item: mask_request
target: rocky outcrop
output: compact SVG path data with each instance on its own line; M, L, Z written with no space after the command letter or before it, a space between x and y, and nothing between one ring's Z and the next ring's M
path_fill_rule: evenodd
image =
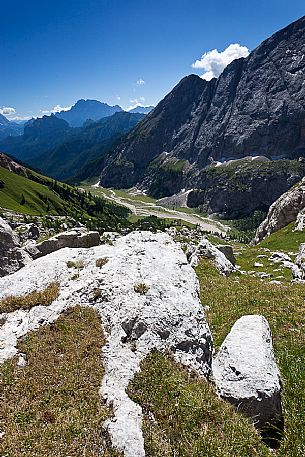
M0 277L10 274L16 271L25 265L31 260L29 256L20 246L18 238L9 225L5 220L0 217Z
M257 428L262 429L274 426L281 428L283 421L280 392L281 388L280 376L273 353L271 332L267 321L263 316L255 315L241 317L234 325L224 341L213 363L213 374L219 396L237 407L240 412L251 418Z
M194 75L184 78L128 136L122 140L116 149L109 154L101 174L101 185L126 188L138 185L155 195L162 185L163 195L158 194L158 198L178 193L182 189L200 188L205 185L200 175L202 168L230 160L248 157L264 156L270 159L281 158L297 159L305 155L305 88L304 84L305 62L305 16L264 41L248 57L235 60L227 67L219 78L206 81ZM253 199L260 197L258 193L253 195Z
M295 260L295 264L292 268L292 275L294 280L299 281L305 281L305 243L302 243L299 248L299 252Z
M27 171L25 167L19 164L5 154L0 152L0 167L7 169L9 171L26 176L27 176Z
M212 341L210 333L199 298L199 285L195 273L187 261L185 254L169 235L163 233L135 232L114 241L113 245L106 244L86 249L74 249L66 248L35 260L21 270L10 276L0 279L0 299L9 295L22 295L45 288L52 281L60 281L60 296L49 306L37 306L28 311L21 310L1 316L6 321L0 328L0 362L15 355L17 340L28 332L41 326L55 321L64 310L77 304L94 307L100 314L107 340L103 350L105 373L100 392L101 396L113 410L113 417L105 423L114 444L127 457L145 457L142 429L142 408L128 397L126 388L136 372L140 370L140 363L151 350L171 350L176 360L196 371L201 376L209 377L211 370ZM76 261L81 262L77 280L71 264Z
M222 275L229 276L235 269L234 265L227 257L225 253L221 251L218 247L216 247L205 238L203 238L198 245L193 251L190 256L189 262L194 268L198 264L200 257L204 257L213 260L217 269ZM225 251L228 256L228 247L226 247ZM232 253L230 250L230 256Z
M100 244L100 236L98 232L92 231L87 232L86 230L72 230L72 231L60 233L42 242L35 245L30 245L31 249L32 257L35 259L39 257L44 256L58 250L66 247L73 248L89 248Z
M305 207L305 178L303 178L300 183L285 193L276 201L271 205L266 218L262 223L257 230L254 242L255 245L274 232L279 230L297 219L298 215Z

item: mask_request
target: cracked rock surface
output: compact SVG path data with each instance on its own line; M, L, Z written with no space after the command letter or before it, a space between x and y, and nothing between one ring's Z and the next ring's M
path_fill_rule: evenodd
M4 322L0 329L0 363L17 354L17 340L30 331L56 320L65 309L76 305L91 306L98 310L107 339L102 351L105 365L105 373L100 390L101 397L113 408L114 417L108 420L105 425L110 433L113 445L123 452L126 457L140 457L145 456L142 428L142 409L129 398L126 392L126 388L136 372L140 370L140 363L151 350L172 350L176 360L197 371L200 375L209 377L211 369L211 334L205 318L199 298L199 286L197 278L181 249L165 233L135 232L116 240L113 246L103 245L90 248L65 248L35 260L14 274L0 279L0 298L12 295L21 296L36 290L42 290L52 281L60 281L60 295L50 306L36 306L27 311L22 310L0 315ZM82 261L82 268L78 270L79 275L75 280L75 269L67 267L67 261ZM96 260L107 259L107 262L99 262L104 266L96 266Z

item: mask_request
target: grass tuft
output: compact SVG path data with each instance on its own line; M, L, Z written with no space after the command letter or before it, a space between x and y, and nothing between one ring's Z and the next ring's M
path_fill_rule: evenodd
M135 285L134 286L134 290L135 292L140 294L143 295L147 294L149 290L149 286L144 283L139 283Z
M60 286L59 282L51 282L45 289L41 291L34 291L26 295L22 296L10 296L0 300L0 313L7 313L12 312L18 309L23 309L28 310L35 306L40 305L47 306L51 304L52 302L58 298L60 290Z

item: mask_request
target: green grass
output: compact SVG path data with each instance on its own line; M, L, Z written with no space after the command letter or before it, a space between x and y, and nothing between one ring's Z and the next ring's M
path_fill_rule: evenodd
M297 253L301 243L305 243L305 231L292 231L295 227L295 223L293 222L288 225L280 230L272 234L263 241L259 243L259 246L267 248L273 250L279 250L285 252L289 252L291 251Z
M102 404L99 394L99 390L104 372L101 357L101 350L104 340L98 315L93 309L77 307L68 311L54 323L29 334L20 341L18 347L21 352L25 354L26 364L23 368L17 367L17 357L5 362L0 368L0 430L5 434L0 440L0 456L5 457L101 457L113 457L121 455L109 446L109 439L103 430L103 423L112 413Z
M213 385L202 379L197 378L194 374L190 373L162 354L154 352L145 359L141 366L141 371L135 377L129 387L129 395L142 406L144 414L143 429L147 457L230 457L243 457L266 456L270 455L267 449L261 442L259 437L252 424L246 419L238 414L232 406L217 398Z
M54 215L62 213L65 205L65 201L47 187L39 183L17 174L11 172L6 169L0 167L0 180L4 182L4 188L0 188L0 206L4 208L24 214L31 215L41 215L50 214ZM24 196L24 204L21 203ZM42 195L44 200L40 199Z
M305 403L305 365L304 355L305 333L304 306L305 290L303 285L292 284L286 285L275 285L249 276L233 277L227 278L220 276L209 261L202 261L197 268L197 272L201 287L201 303L210 307L207 316L213 334L215 348L219 348L222 342L236 320L243 315L250 314L261 314L266 317L272 330L275 353L283 381L283 399L285 415L285 432L281 448L274 454L280 457L299 457L305 453L305 427L303 411Z

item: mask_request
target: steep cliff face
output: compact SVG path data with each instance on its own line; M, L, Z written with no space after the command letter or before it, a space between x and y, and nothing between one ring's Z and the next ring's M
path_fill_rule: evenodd
M101 184L106 186L129 187L138 184L153 193L161 174L162 183L168 184L162 196L177 192L176 187L202 186L199 171L214 162L251 156L263 155L269 158L284 158L295 159L305 155L305 87L304 83L305 65L305 16L266 40L247 57L233 61L217 80L204 81L197 76L191 75L181 81L110 155L101 174Z

